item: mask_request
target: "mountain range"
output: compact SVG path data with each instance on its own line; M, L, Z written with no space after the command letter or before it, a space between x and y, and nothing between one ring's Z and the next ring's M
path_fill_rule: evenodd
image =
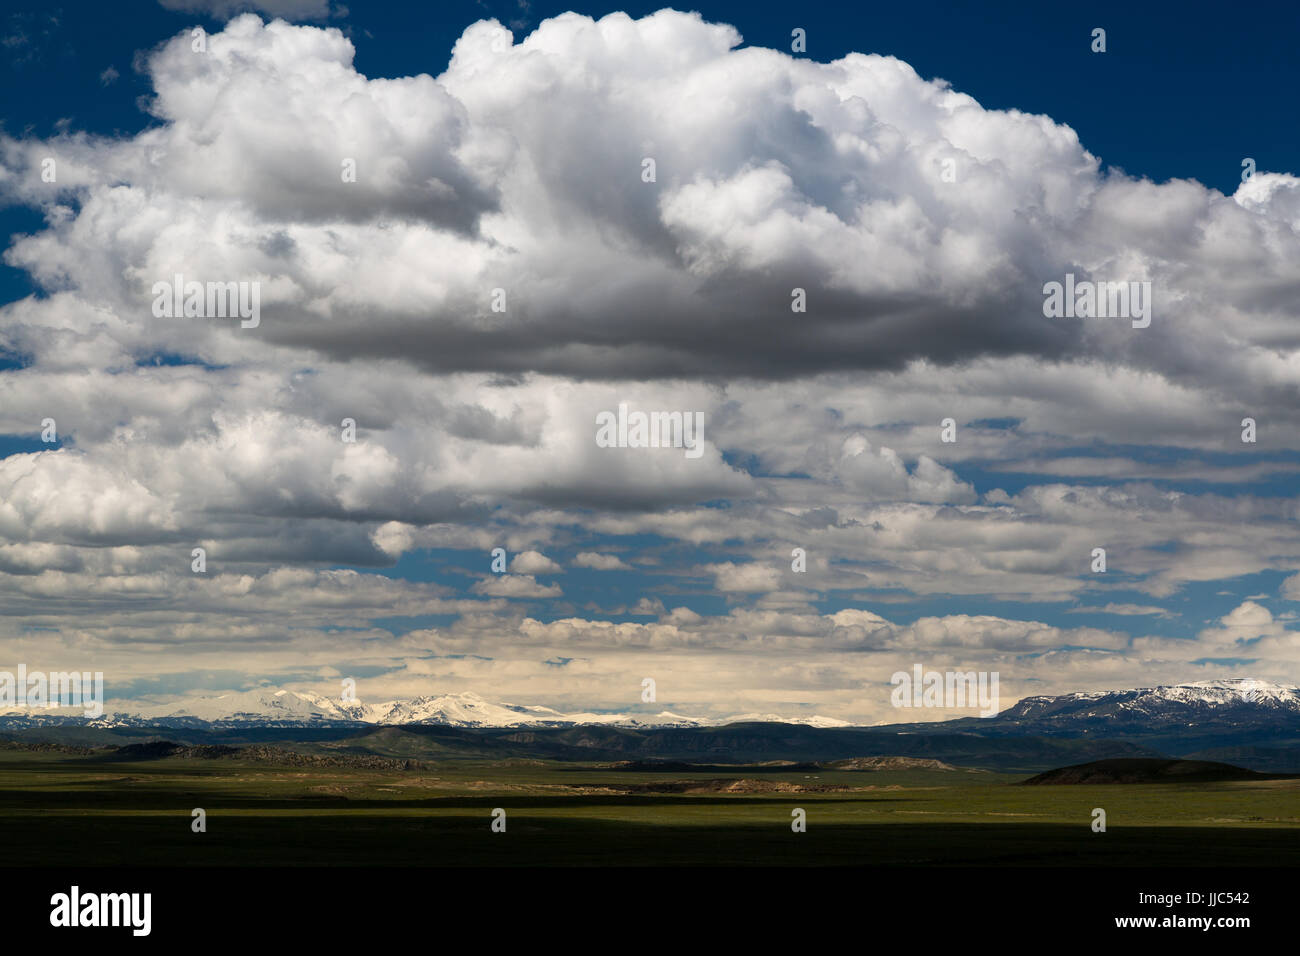
M965 767L1035 772L1094 760L1180 758L1224 762L1267 772L1300 772L1300 688L1262 681L1215 680L1130 690L1027 697L992 717L854 727L833 718L747 714L721 719L689 717L665 711L657 714L566 713L547 707L492 702L474 694L437 695L369 704L271 688L126 708L89 719L77 711L12 711L0 715L0 732L14 740L101 746L165 739L191 746L267 744L280 747L343 748L352 753L435 761L442 758L724 762L829 761L877 756L938 760Z
M814 727L847 727L847 721L818 716L790 717L773 714L741 714L719 719L683 716L666 711L656 714L616 713L566 713L543 706L491 702L474 693L434 695L371 704L280 689L268 688L210 696L199 696L158 705L143 705L129 711L107 712L99 718L85 718L75 707L46 710L16 709L0 715L0 726L42 726L81 723L94 727L302 727L328 725L438 725L469 728L533 727L540 728L589 725L637 728L703 727L748 722L799 724Z
M1012 706L988 718L968 718L943 722L948 728L960 727L987 735L1004 733L1079 736L1125 736L1135 733L1193 733L1239 729L1296 729L1300 724L1300 688L1265 681L1244 679L1223 679L1137 689L1023 698Z
M375 703L333 698L270 687L212 696L199 696L86 718L73 708L54 710L13 710L0 715L0 726L37 726L70 722L103 727L302 727L326 725L436 725L467 728L552 728L582 726L603 726L635 729L713 727L744 723L794 724L817 728L850 728L850 722L828 717L747 713L718 718L684 716L667 711L656 714L628 713L566 713L544 706L493 702L473 693L434 695ZM1127 690L1027 697L989 718L967 717L943 721L893 725L912 733L963 732L985 736L1014 735L1078 736L1300 729L1300 688L1260 680L1224 679Z

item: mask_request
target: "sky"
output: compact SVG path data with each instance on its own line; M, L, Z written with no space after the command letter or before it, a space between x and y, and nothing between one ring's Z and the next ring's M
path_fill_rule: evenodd
M323 0L139 0L124 5L11 3L0 17L0 668L103 670L111 705L271 686L332 695L350 677L363 701L455 692L573 711L820 715L863 724L966 715L951 709L898 713L889 678L900 669L997 672L1002 699L1232 677L1298 683L1300 656L1300 184L1295 7L1256 3L1247 17L1189 4L889 8L715 4L696 10L499 3L341 5ZM607 447L599 422L622 409L700 422L695 447ZM1051 282L1131 292L1131 315L1055 314L1047 305ZM185 283L236 284L246 315L170 314L176 275Z

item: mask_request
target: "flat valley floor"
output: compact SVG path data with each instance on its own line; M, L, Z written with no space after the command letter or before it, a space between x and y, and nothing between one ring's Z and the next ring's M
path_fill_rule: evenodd
M1029 775L967 771L791 771L761 766L649 771L612 768L606 764L510 760L453 762L412 770L290 766L237 759L150 759L134 761L61 753L0 751L0 830L11 866L771 866L1215 866L1300 866L1300 778L1243 782L1086 786L1018 786ZM505 810L505 832L492 831L493 810ZM207 832L193 832L194 809L203 809ZM792 831L795 810L806 814L806 832ZM1105 810L1106 832L1092 829L1097 808Z

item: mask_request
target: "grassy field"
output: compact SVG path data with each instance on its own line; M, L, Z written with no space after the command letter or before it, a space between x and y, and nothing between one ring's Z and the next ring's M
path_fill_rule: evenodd
M36 865L838 865L1300 865L1300 780L1190 785L1020 787L1021 775L951 772L646 773L570 764L475 764L418 771L294 768L233 760L159 760L131 762L48 753L0 752L0 829L12 862ZM191 809L207 811L207 833L191 832ZM491 810L506 809L507 832L491 832ZM807 832L791 832L792 809L806 810ZM1092 810L1106 809L1107 833L1092 832ZM803 792L779 792L780 787L814 788Z

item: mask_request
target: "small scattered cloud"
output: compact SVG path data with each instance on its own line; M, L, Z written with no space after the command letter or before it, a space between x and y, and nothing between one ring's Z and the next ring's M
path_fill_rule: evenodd
M1103 606L1082 606L1069 609L1065 613L1074 614L1092 613L1097 614L1108 614L1122 616L1155 616L1167 618L1178 616L1177 614L1159 606L1113 603L1109 603Z
M534 575L539 574L557 574L565 572L563 567L542 553L531 550L518 553L512 561L510 567L511 572L518 574Z
M494 575L478 582L470 589L473 593L488 596L510 598L557 598L562 596L562 590L556 585L545 586L536 581L532 575L507 574L509 575Z
M633 570L633 568L616 555L604 554L593 552L579 552L572 562L574 566L598 570Z

